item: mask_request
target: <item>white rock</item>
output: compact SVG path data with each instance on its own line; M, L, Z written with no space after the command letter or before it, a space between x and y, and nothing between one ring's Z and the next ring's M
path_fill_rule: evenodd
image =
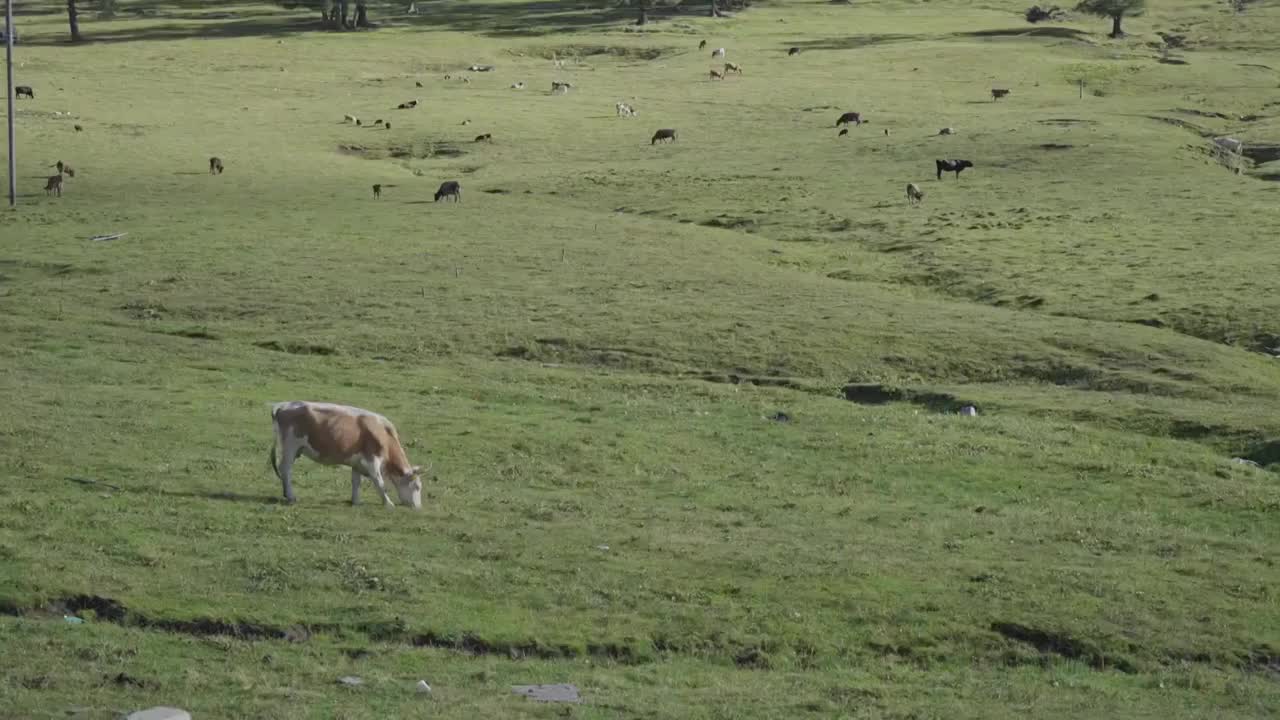
M158 706L148 709L135 712L127 716L127 720L191 720L191 715L186 711L177 708L162 706Z

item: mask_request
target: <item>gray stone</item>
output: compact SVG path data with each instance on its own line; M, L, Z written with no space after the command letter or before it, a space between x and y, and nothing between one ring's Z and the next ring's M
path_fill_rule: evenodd
M191 716L187 711L176 708L163 706L158 706L152 708L135 712L127 716L126 720L191 720Z
M524 685L512 687L512 692L536 700L544 702L560 702L577 703L581 702L578 688L571 684L550 684L548 685Z

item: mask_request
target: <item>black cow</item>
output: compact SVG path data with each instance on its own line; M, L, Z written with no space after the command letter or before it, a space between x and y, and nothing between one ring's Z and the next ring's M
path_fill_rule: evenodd
M838 136L844 136L848 134L848 128L843 128L838 132Z
M673 142L677 140L677 133L675 129L660 129L656 131L651 140L651 146L660 140L669 141Z
M793 56L799 54L801 51L799 47L791 47L788 51L788 56Z
M491 142L492 138L490 133L485 133L475 137L474 142Z
M955 172L957 181L962 170L966 168L971 168L975 166L971 161L965 160L935 160L936 165L937 179L940 180L943 172Z
M854 123L855 125L859 125L863 122L859 113L855 112L845 112L840 116L835 125L838 127L843 124Z
M19 85L14 88L16 97L26 96L31 99L34 99L33 87L27 86Z
M381 190L382 186L381 184L373 184L372 187L373 195L375 198L379 198L381 194Z
M700 41L700 43L697 49L701 50L705 48L708 42L704 39Z
M991 91L993 101L997 101L1002 98L1007 96L1011 93L1009 89L1001 89L993 88Z
M222 174L224 170L223 160L217 156L209 158L209 170L210 174Z
M461 201L461 187L459 183L451 180L443 182L435 194L434 198L435 202L439 202L443 198L452 197L456 203Z

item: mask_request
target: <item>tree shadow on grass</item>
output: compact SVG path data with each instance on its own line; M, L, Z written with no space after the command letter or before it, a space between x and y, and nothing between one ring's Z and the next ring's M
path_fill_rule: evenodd
M405 14L406 2L368 4L370 16L375 25L433 31L465 32L496 37L537 37L629 25L637 18L636 9L610 4L589 7L552 0L461 2L457 0L428 0L416 3L416 14ZM130 42L154 40L169 41L194 38L225 39L260 36L275 37L315 32L335 32L323 23L318 9L283 9L265 12L260 6L239 6L232 4L215 9L187 0L172 0L152 6L133 6L121 10L114 19L87 19L83 24L84 44ZM655 22L677 17L703 17L702 3L692 7L652 8L647 15ZM51 34L23 41L28 46L67 45L66 34ZM49 3L36 13L53 15L55 3ZM375 27L343 34L377 31ZM146 20L156 20L154 24L138 24Z

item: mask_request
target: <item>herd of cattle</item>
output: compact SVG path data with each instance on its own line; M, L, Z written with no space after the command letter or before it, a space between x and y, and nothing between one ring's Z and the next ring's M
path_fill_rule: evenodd
M63 176L74 177L74 171L60 160L56 165L59 174L48 177L45 188L46 194L62 195ZM962 169L975 167L971 161L963 159L940 159L935 161L937 179L941 180L942 172L954 172L958 180ZM837 136L847 136L850 124L860 126L866 121L860 112L844 112L836 119ZM447 180L440 185L434 196L436 203L445 198L461 202L461 184L455 180ZM710 80L722 80L731 73L743 74L743 66L734 62L724 62L722 70L710 69ZM661 142L675 142L679 138L675 128L659 128L651 138L650 145ZM915 205L923 201L924 193L915 183L908 183L906 192L909 205ZM357 116L347 114L343 121L357 126L391 128L391 122L378 119L370 126L365 126ZM619 117L634 117L638 114L632 106L619 101L614 107ZM221 157L209 157L209 174L221 175L225 169ZM551 94L566 94L573 88L570 82L552 81ZM15 87L16 96L35 100L35 94L32 86L20 85ZM1009 95L1009 89L993 88L991 92L992 100L996 101ZM407 110L417 108L419 100L414 99L399 104L396 109ZM713 59L725 59L726 48L715 48L710 54ZM486 133L476 137L475 142L492 141L492 134ZM372 188L375 199L381 196L382 184L374 184ZM493 66L472 66L468 69L476 71L491 71ZM956 131L948 126L940 130L938 135L952 135ZM787 56L799 55L800 47L791 47ZM510 87L523 90L525 82L517 82ZM699 50L706 49L707 40L701 40ZM890 130L886 127L883 132L886 136L890 135ZM462 81L470 82L465 76L459 76ZM453 75L444 75L445 80L452 79ZM416 82L417 87L423 87L422 82ZM76 124L75 129L81 131L82 127Z

